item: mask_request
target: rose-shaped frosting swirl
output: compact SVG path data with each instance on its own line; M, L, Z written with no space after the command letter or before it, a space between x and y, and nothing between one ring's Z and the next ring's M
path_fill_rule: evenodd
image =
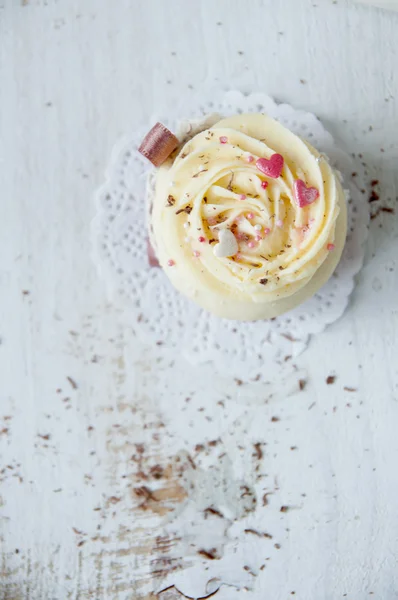
M239 319L255 319L277 314L296 304L296 300L276 306L284 299L294 296L307 285L324 263L328 263L328 277L340 257L345 235L345 208L342 190L338 179L326 160L310 145L267 116L250 114L224 119L211 128L198 134L184 145L177 157L159 170L152 219L155 244L160 261L176 287L216 314ZM220 232L228 229L238 242L237 252L230 257L213 250L219 241ZM336 242L336 224L339 220L341 232Z

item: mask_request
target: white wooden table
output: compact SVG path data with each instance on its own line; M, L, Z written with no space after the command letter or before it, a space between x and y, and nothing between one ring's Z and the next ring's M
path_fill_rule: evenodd
M257 512L262 528L273 540L245 531L253 541L240 556L240 543L231 542L235 518L217 552L224 552L224 574L206 588L217 598L335 600L398 599L398 435L398 326L397 215L377 207L398 208L398 14L338 0L250 0L189 1L185 0L0 0L0 179L1 183L0 334L0 598L22 600L181 598L176 589L160 592L181 578L182 544L159 528L200 492L199 477L231 480L219 456L226 455L238 480L258 476ZM126 324L124 311L109 302L90 258L89 224L94 214L92 192L100 185L112 146L122 134L147 120L153 112L163 113L182 96L197 97L208 84L220 89L261 90L319 115L351 152L362 153L371 179L379 180L366 262L347 314L315 340L296 363L308 378L305 390L262 406L262 419L253 419L252 406L264 396L263 388L209 380L207 367L199 371L181 362L155 361L151 348L143 348ZM220 563L194 528L192 550L210 574ZM193 492L183 486L179 464L202 464L193 477ZM191 424L183 415L188 402L194 407L201 436L191 434ZM204 514L214 532L222 519L213 509ZM176 420L165 420L166 402L175 405ZM255 448L246 444L247 438L259 440Z

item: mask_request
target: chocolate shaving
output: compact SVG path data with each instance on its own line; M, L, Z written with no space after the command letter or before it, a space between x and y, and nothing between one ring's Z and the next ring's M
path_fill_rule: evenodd
M200 171L192 176L192 178L196 178L203 173L208 171L208 169L204 169Z
M217 554L217 550L214 548L213 548L209 550L202 549L198 551L198 554L210 560L214 560L219 558Z
M303 379L300 379L299 382L299 388L301 391L304 390L307 384L307 381Z
M336 376L331 375L327 377L326 382L329 386L330 385L334 383L336 379Z
M78 385L76 383L72 378L73 377L67 376L66 378L70 384L73 389L77 389L78 387Z
M258 443L253 444L256 454L257 455L255 455L258 460L261 460L263 457L263 452L261 447L261 443L258 442Z
M268 492L264 494L263 497L262 502L263 500L263 506L267 506L269 504L267 496L273 494L270 492Z
M192 206L188 205L184 208L180 209L176 211L176 215L178 215L182 213L190 214L192 210Z
M379 200L380 198L379 194L378 194L373 190L372 190L368 201L371 203Z
M268 279L267 278L263 278L259 280L259 283L262 285L266 285L268 283Z
M267 533L259 532L253 529L249 528L244 530L244 533L254 535L258 537L262 537L268 539L272 539L272 535Z
M210 514L216 516L220 518L224 518L224 516L221 512L216 509L212 508L214 507L209 507L204 510L205 517Z

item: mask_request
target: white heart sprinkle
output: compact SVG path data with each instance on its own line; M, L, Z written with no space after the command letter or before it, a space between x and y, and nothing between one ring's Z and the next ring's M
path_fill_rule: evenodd
M214 246L213 251L216 257L223 258L233 256L237 253L239 248L238 243L233 233L228 229L224 229L219 232L219 243Z

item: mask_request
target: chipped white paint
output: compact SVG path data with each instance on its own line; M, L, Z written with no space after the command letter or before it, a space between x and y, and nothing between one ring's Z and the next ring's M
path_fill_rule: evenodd
M398 527L396 517L398 474L396 467L398 402L397 217L378 208L394 208L397 194L397 87L395 51L398 32L398 16L343 0L286 0L281 3L253 0L249 6L236 0L189 3L183 0L134 2L97 0L0 0L0 178L2 185L0 296L0 535L1 547L0 598L37 600L155 598L169 600L181 597L176 588L190 595L215 593L217 600L280 598L321 599L346 597L352 600L395 598L397 594ZM89 226L94 210L89 198L100 182L112 145L123 133L183 98L196 97L203 85L227 88L258 89L319 114L352 152L362 152L371 178L378 180L367 262L346 316L316 339L294 367L289 359L278 383L272 365L263 365L271 384L226 380L214 374L210 365L195 370L181 360L172 364L160 348L143 348L127 326L122 308L109 305L90 259ZM333 385L325 383L329 375L337 375Z

